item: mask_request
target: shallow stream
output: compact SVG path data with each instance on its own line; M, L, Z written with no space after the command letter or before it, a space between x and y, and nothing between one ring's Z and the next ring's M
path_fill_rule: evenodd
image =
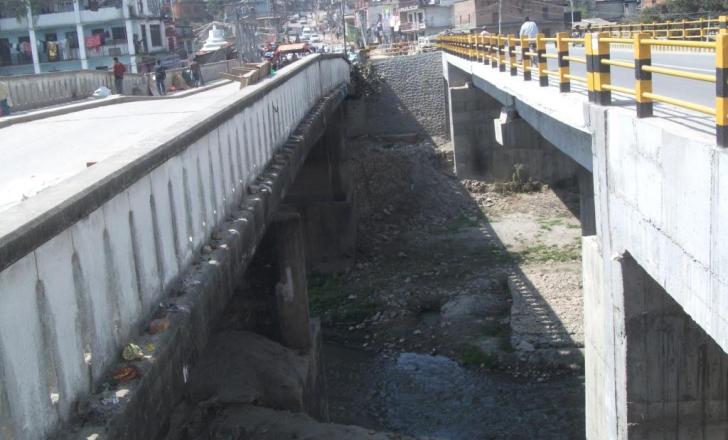
M505 374L473 368L465 368L448 357L405 352L386 357L375 353L326 343L323 352L326 371L330 413L332 422L358 425L373 429L397 432L403 434L453 440L496 439L583 439L583 378L574 376L556 377L541 383L530 380L521 380Z

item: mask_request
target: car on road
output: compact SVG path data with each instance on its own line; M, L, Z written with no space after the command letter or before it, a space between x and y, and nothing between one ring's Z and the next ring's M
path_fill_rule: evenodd
M317 33L314 33L310 35L309 41L312 43L318 43L322 41L322 40L321 36Z

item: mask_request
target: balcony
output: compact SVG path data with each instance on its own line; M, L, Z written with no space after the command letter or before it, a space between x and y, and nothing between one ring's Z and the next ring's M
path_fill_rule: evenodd
M43 49L39 51L39 61L41 64L50 63L57 63L67 61L80 60L80 52L78 48L68 46L59 44L55 49ZM86 54L87 58L102 57L111 57L129 55L128 45L125 40L122 42L116 41L112 44L108 44L94 48L86 48ZM0 57L0 67L25 65L34 63L31 54L12 49L9 54Z
M76 20L72 1L63 0L45 5L37 16L35 24L35 29L51 29L55 27L75 26ZM123 18L120 0L90 0L81 3L81 20L85 23L97 23L111 21ZM18 19L13 11L1 11L0 16L0 29L4 31L22 31L27 29L27 20L24 16Z
M405 8L409 8L414 6L418 6L422 3L418 0L403 0L399 2L399 7L400 9Z

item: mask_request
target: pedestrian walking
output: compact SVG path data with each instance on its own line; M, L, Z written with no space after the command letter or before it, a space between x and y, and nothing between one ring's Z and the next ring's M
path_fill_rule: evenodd
M0 82L0 116L10 116L10 108L12 105L12 101L10 95L9 85L5 82Z
M531 39L536 37L539 31L536 22L531 21L529 17L525 17L524 23L522 25L520 29L519 36L524 37Z
M166 77L166 69L161 65L161 61L158 60L154 71L157 89L160 96L166 95L165 81Z
M199 63L195 60L193 60L190 65L190 70L192 74L195 88L196 87L202 86L204 84L201 72L201 68Z
M118 57L113 57L113 73L115 82L115 86L117 94L123 94L123 82L125 71L126 73L126 68L123 64L119 62Z
M526 16L522 25L520 29L519 36L529 39L529 40L534 39L537 37L539 31L538 27L536 23L530 20L529 16ZM529 41L528 45L531 53L536 53L536 45L535 41ZM532 63L535 64L537 63L537 57L532 55Z

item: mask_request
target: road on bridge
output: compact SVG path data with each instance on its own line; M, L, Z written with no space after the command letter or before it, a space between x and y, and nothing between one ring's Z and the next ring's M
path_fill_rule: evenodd
M198 111L238 91L239 83L225 85L182 98L158 100L148 100L112 105L79 111L29 122L16 124L0 129L0 185L0 212L45 189L86 169L88 162L99 162L152 135L176 124Z
M715 106L715 84L701 81L691 80L653 73L653 93L711 107ZM652 51L652 65L694 73L707 74L715 74L715 52L704 53L694 52L668 52ZM612 84L633 89L635 82L634 71L626 68L611 66L611 74ZM611 59L633 62L634 56L632 49L619 49L613 48L610 52ZM586 64L572 62L570 64L571 75L586 77ZM571 46L569 54L574 57L585 58L585 48L578 46ZM548 59L549 70L558 70L556 59ZM554 46L549 46L548 52L556 54ZM586 86L573 81L571 85ZM550 77L551 82L555 84L557 80Z

